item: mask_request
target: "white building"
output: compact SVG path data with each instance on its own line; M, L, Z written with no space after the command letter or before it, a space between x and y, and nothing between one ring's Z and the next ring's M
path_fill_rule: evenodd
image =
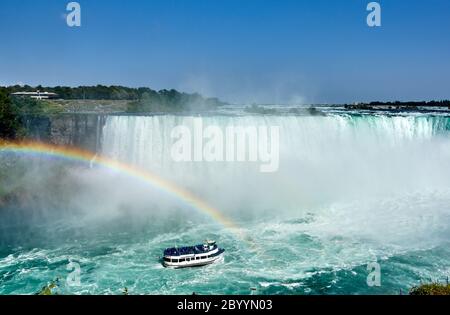
M20 97L27 97L40 100L45 99L53 99L58 98L58 95L56 93L46 92L34 91L36 92L18 92L10 94L13 96Z

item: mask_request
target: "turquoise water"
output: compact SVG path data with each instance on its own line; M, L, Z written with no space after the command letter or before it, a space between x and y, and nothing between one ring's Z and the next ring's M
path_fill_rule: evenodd
M428 249L414 250L400 250L381 248L356 239L349 240L339 236L323 239L299 231L307 228L313 218L278 223L264 228L262 224L255 225L251 231L253 236L251 241L238 239L214 225L203 225L199 227L184 227L169 233L157 232L158 228L151 225L140 225L139 232L125 231L119 228L103 227L101 231L67 231L58 236L53 232L50 239L35 237L46 231L35 231L33 240L29 246L3 247L0 256L0 294L29 294L37 292L42 286L57 278L61 279L57 292L61 294L120 294L125 286L131 294L188 294L195 292L202 294L251 294L250 288L256 288L256 293L263 294L398 294L400 290L404 292L421 281L444 280L443 275L448 274L450 254L448 242ZM206 267L176 270L163 268L158 259L164 247L185 244L194 244L199 241L198 235L214 238L227 250L223 261ZM367 264L375 260L381 265L381 287L369 287L365 281L368 275ZM80 286L72 286L65 281L73 270L67 268L71 261L80 265Z
M70 162L49 160L44 157L20 157L28 169L20 179L24 201L0 209L0 294L32 294L59 277L58 294L121 294L125 286L131 294L283 294L398 294L423 281L443 281L450 273L450 154L449 119L445 117L394 117L380 116L354 117L340 115L323 118L297 117L208 117L206 123L224 126L231 124L281 125L280 170L272 174L261 174L249 165L174 164L163 154L168 146L167 133L182 118L170 116L150 117L109 117L104 129L102 154L153 171L185 187L221 211L235 223L236 229L227 228L204 213L124 174ZM175 270L163 268L158 259L166 247L197 244L207 238L214 239L226 250L223 261L201 268ZM381 286L368 286L368 266L375 261L380 265ZM74 274L80 283L72 282Z

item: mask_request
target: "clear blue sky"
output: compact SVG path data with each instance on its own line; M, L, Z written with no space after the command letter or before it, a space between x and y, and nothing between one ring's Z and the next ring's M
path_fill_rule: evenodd
M156 89L174 88L186 91L196 91L232 102L245 102L284 103L288 102L327 103L378 100L450 99L450 0L380 0L382 8L382 27L377 29L369 28L366 23L368 0L140 0L80 0L82 11L82 27L69 29L64 17L67 0L1 0L0 7L0 85L6 85L18 83L50 85L71 85L117 84L129 86L148 86Z

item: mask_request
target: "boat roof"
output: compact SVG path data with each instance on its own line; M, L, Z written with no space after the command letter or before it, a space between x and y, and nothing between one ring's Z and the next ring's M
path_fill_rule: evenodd
M199 245L182 247L176 248L178 247L168 248L164 250L164 255L167 256L178 256L196 254L200 254L209 252L210 250L209 248L205 249L203 243Z

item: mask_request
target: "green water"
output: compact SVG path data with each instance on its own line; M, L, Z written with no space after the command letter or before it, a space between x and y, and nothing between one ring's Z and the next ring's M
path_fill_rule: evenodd
M60 235L53 233L51 238L36 239L43 231L35 231L31 246L3 246L0 255L0 294L29 294L37 292L42 286L57 278L61 279L57 291L61 294L120 294L126 286L131 294L189 294L193 292L201 294L251 294L250 288L257 288L253 293L266 294L397 294L422 281L445 280L444 275L448 274L450 254L448 242L426 249L411 249L387 248L367 241L336 236L318 237L306 232L309 224L314 224L314 217L309 219L275 223L265 226L261 223L252 225L247 231L252 240L242 240L217 226L205 224L199 227L187 227L167 233L154 233L158 228L147 225L140 226L139 232L123 231L102 227L102 231L65 232ZM199 243L198 235L214 238L226 251L223 261L206 267L176 270L163 268L158 259L164 247ZM381 287L371 287L367 285L367 264L377 260L381 267ZM67 267L71 261L80 265L80 285L74 285L69 281L73 269Z
M214 221L203 212L122 174L64 161L49 160L42 156L22 157L28 169L19 179L27 201L2 207L0 213L0 294L32 294L59 277L58 294L121 294L125 286L131 294L273 294L398 294L423 281L444 281L450 273L450 154L449 119L445 117L337 116L323 118L295 117L209 117L205 122L225 126L231 123L280 125L282 137L279 172L261 175L246 166L204 164L174 165L162 155L167 145L166 132L182 118L170 117L110 117L104 129L102 153L128 163L153 170L192 191L232 220L238 228L230 229ZM207 238L214 239L226 250L223 261L201 268L175 270L163 268L159 260L165 247L197 244ZM366 268L376 261L380 268L380 286L369 286L367 280L372 270ZM155 140L151 157L145 138ZM54 176L56 166L63 176Z

